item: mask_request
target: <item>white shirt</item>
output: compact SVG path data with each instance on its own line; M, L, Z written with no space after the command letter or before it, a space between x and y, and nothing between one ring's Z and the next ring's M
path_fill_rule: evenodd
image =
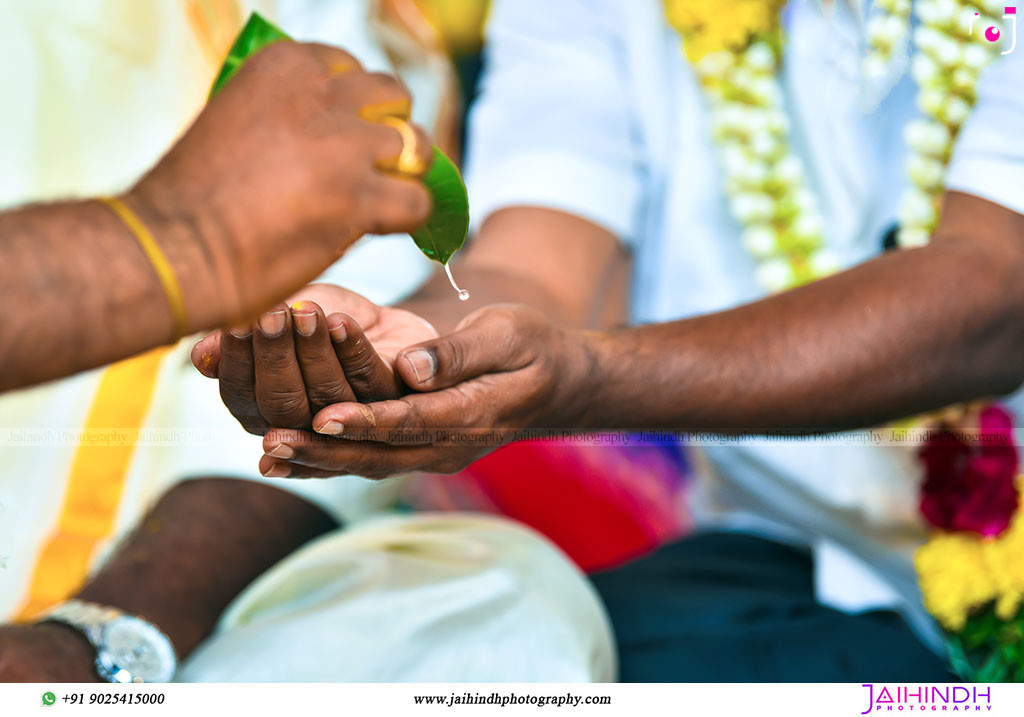
M491 13L483 90L472 114L467 173L475 226L499 208L517 205L545 206L576 214L608 228L633 248L635 254L632 315L636 323L666 321L728 308L763 296L754 279L754 264L739 240L739 226L729 213L703 95L657 0L498 0ZM888 605L902 609L926 638L931 628L921 606L910 555L926 534L916 508L920 473L911 450L903 448L758 442L704 448L710 480L696 501L697 519L806 543L815 549L818 598L849 612ZM840 4L832 20L826 19L815 3L791 3L784 15L788 38L781 79L791 110L794 142L822 203L828 243L847 267L880 253L883 233L896 222L897 204L905 182L903 128L915 114L913 80L906 76L874 112L864 112L860 89L861 30L848 8ZM947 185L1024 212L1024 94L1021 90L1023 51L1002 58L985 73L976 109L960 135Z

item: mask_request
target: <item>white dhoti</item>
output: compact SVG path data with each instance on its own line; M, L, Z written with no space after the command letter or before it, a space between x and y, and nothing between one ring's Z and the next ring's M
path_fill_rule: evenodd
M218 629L185 663L177 679L200 682L343 681L364 682L501 681L614 681L615 659L610 626L594 590L576 567L545 538L511 521L487 516L429 514L375 519L322 537L276 565L244 591L224 614Z

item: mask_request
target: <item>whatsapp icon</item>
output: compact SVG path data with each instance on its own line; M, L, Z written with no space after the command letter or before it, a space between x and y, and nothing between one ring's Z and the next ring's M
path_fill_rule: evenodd
M42 704L46 706L50 706L56 703L56 696L51 692L48 691L43 693L42 698Z

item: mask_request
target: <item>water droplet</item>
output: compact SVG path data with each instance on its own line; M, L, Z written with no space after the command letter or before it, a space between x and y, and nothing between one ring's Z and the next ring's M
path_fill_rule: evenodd
M460 301L467 301L470 297L470 292L464 289L461 289L456 283L454 279L449 265L446 263L444 266L445 271L451 285L456 290Z

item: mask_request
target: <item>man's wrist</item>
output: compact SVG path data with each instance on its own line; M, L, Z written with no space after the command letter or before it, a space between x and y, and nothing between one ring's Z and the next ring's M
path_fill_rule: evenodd
M92 682L101 681L95 667L96 650L83 633L71 625L57 621L45 620L31 625L34 634L49 647L48 651L54 660L60 662L65 681Z
M583 330L565 331L564 340L562 378L558 383L560 392L559 400L553 403L558 409L557 424L549 427L564 429L585 429L598 427L594 422L594 410L593 399L595 387L600 385L599 377L605 336L602 332Z
M188 333L224 324L234 312L228 307L226 285L231 277L221 276L210 245L211 228L199 218L166 206L148 192L137 187L122 196L120 200L133 212L152 235L171 268L181 290ZM166 293L154 268L152 281L162 295ZM172 300L165 296L166 302Z
M219 611L198 609L202 602L197 603L196 609L183 610L178 599L165 599L159 585L151 578L145 581L150 584L140 585L145 575L136 574L132 568L122 568L122 564L135 564L138 560L138 554L133 551L128 560L122 560L111 570L102 571L75 596L76 600L114 608L125 614L138 617L153 625L169 639L177 655L182 658L208 636L219 615Z
M167 492L130 537L76 596L79 600L114 607L151 623L168 637L181 661L214 630L224 608L255 578L309 540L337 527L337 523L325 511L303 498L269 485L235 479L210 477L183 481Z

